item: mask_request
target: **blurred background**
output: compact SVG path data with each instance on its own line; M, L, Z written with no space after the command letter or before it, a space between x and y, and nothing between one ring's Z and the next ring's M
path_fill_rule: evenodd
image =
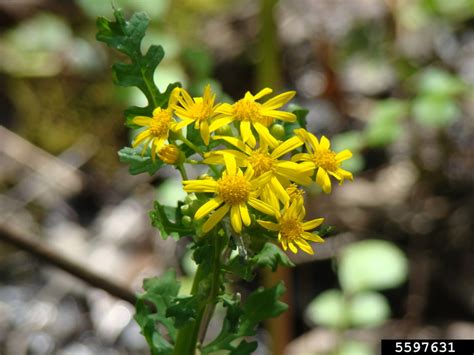
M308 130L331 137L335 150L350 148L355 154L345 167L355 173L355 181L335 188L332 195L323 195L316 187L307 192L308 218L324 217L332 229L323 245L315 245L316 255L290 255L297 266L272 277L286 279L289 314L259 330L259 354L378 354L380 338L474 338L473 188L474 104L474 0L262 0L258 1L214 0L114 0L129 16L135 11L145 11L152 21L143 45L161 44L167 53L156 73L156 82L162 90L170 82L179 81L197 96L208 81L223 96L239 99L247 90L256 91L266 86L299 92L293 102L308 109ZM173 205L182 194L179 180L172 170L163 169L156 175L130 175L118 158L116 151L129 143L130 132L123 124L123 111L128 105L145 103L138 90L113 87L111 65L120 56L95 40L97 16L113 17L110 1L0 0L0 354L148 354L146 344L133 320L133 307L127 300L127 290L140 291L142 278L162 274L168 267L178 267L185 290L195 267L186 250L186 240L161 239L147 218L154 199ZM66 262L86 269L85 280L97 274L119 285L115 296L89 285L43 260L53 260L58 254ZM240 284L249 291L262 280L272 283L270 275L260 275L253 284Z

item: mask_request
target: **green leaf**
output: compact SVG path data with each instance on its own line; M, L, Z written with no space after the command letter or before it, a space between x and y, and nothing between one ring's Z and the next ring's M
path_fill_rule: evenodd
M365 131L365 137L367 145L374 147L384 146L393 143L402 134L402 128L400 122L407 112L407 104L403 101L391 99L379 102L374 108L370 115L368 124Z
M447 97L457 95L463 93L467 89L467 85L461 80L456 76L449 73L443 70L438 69L434 68L429 68L422 72L421 78L418 78L418 90L421 95L430 95Z
M339 280L343 289L347 292L352 293L367 290L381 290L396 287L406 280L408 271L408 263L406 257L401 250L392 243L380 240L366 240L349 245L344 249L341 255L338 272Z
M279 265L287 267L291 267L295 266L294 264L280 248L273 243L267 242L263 246L259 252L250 258L245 257L241 255L237 255L231 259L225 267L224 266L225 271L232 273L247 281L251 281L255 276L255 269L258 267L268 267L274 272Z
M307 317L312 323L331 328L340 329L346 328L349 323L346 301L341 291L335 289L331 289L323 292L310 302L306 309L305 313Z
M173 343L176 337L176 330L173 320L166 316L167 308L172 305L179 291L179 284L176 280L176 276L174 270L169 270L164 275L159 278L155 278L145 279L143 283L144 293L138 296L136 307L135 319L140 327L142 333L146 339L151 351L152 355L170 355L173 351ZM163 331L158 329L159 323L167 333L162 335ZM153 304L153 309L149 306Z
M350 299L348 311L351 324L356 327L371 327L381 325L387 320L390 315L390 307L386 299L382 294L371 291L369 292L357 293Z
M175 321L174 325L176 328L180 328L185 325L189 322L194 322L196 317L197 311L201 301L201 297L197 296L188 296L184 297L179 297L174 300L174 304L168 307L166 314L167 317L173 317Z
M245 340L241 340L236 346L236 342L243 337L252 336L256 334L256 329L259 323L264 320L272 317L276 317L287 309L287 305L278 300L285 291L282 281L272 288L266 289L260 288L249 295L243 307L241 307L238 298L231 299L223 298L224 305L228 310L224 320L222 329L217 337L202 349L202 354L208 354L220 350L230 350L232 354L244 355L251 354L256 348L256 342L247 343Z
M181 222L181 219L183 216L180 209L180 204L178 207L162 206L158 201L154 201L154 208L149 214L153 226L159 229L161 235L163 239L167 239L170 235L177 238L185 236L189 236L194 234L194 229L188 227L184 227Z
M153 111L157 107L166 107L170 94L174 87L179 86L179 84L175 83L168 85L167 89L162 94L158 89L154 81L154 73L157 67L164 57L164 51L162 47L154 45L150 46L147 52L143 55L141 47L142 41L145 35L149 22L147 15L143 13L136 13L127 21L124 17L122 10L114 10L115 21L110 21L103 17L99 17L96 24L98 29L97 40L105 43L110 47L115 49L121 52L130 58L130 63L125 63L121 62L113 64L114 80L117 85L127 87L134 86L139 88L144 94L148 101L148 106L141 108L133 107L132 109L126 110L127 124L133 126L130 121L136 114L151 116Z
M370 345L364 342L360 341L349 340L345 340L339 347L338 349L333 355L374 355L375 353L372 349Z
M445 127L461 117L461 110L453 99L446 97L442 97L430 95L417 97L413 102L412 111L414 117L417 122L423 125L433 127Z
M294 267L295 265L279 247L272 243L265 243L262 249L252 259L253 262L259 266L264 267L270 267L274 272L279 265L287 267Z
M124 147L118 152L119 158L121 162L129 164L129 170L130 174L135 175L146 172L150 175L152 175L165 164L162 161L158 159L154 162L149 155L141 155L141 151L139 148L138 150L130 147Z
M288 108L290 112L294 113L296 116L296 121L294 122L286 122L286 121L281 123L283 126L285 130L285 139L288 139L294 136L294 130L300 128L306 128L306 117L309 112L310 111L306 109L299 106L295 104L290 104Z

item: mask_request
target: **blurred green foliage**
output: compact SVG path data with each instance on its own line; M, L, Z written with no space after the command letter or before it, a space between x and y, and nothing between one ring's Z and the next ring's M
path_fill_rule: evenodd
M351 244L341 251L338 264L338 277L342 290L334 289L326 290L313 299L307 307L306 316L312 323L332 329L344 330L352 328L374 327L383 324L390 316L390 306L385 296L375 291L399 287L408 277L408 260L400 249L390 242L373 239L369 239ZM352 345L358 344L364 348L363 354L369 354L373 353L367 345L361 343L347 344L348 340L344 339L334 354L346 354L345 346L352 350Z

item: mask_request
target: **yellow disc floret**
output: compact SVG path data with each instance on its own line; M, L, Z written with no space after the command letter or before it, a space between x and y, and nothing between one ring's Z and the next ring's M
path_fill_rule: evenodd
M252 154L251 154L248 159L248 163L252 166L255 172L255 176L259 176L268 171L269 171L273 170L274 166L274 160L270 155L267 151L267 153L261 152L256 152Z
M250 194L251 189L251 185L249 181L243 176L233 175L226 175L217 181L218 183L218 195L227 203L231 205L238 205L247 202Z
M154 136L154 137L167 138L170 126L172 119L170 111L161 109L162 108L157 108L154 112L153 116L150 122L150 134Z
M292 242L300 238L304 231L302 225L302 224L298 219L292 218L283 218L280 222L280 230L281 238L282 238L288 242Z
M338 168L340 164L337 160L336 157L336 153L330 150L326 149L319 149L314 152L314 153L312 158L316 166L321 167L326 170L329 171L336 171Z

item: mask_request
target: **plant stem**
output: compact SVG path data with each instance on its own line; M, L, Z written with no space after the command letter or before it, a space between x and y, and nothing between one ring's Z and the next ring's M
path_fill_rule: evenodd
M204 291L197 308L195 320L184 326L179 330L175 344L174 355L195 355L198 339L201 343L204 337L210 320L212 316L219 292L220 288L220 272L221 254L225 244L226 238L221 237L214 234L207 237L214 238L213 243L214 251L212 260L210 265L205 261L199 265L194 278L191 293L193 295L198 295Z

